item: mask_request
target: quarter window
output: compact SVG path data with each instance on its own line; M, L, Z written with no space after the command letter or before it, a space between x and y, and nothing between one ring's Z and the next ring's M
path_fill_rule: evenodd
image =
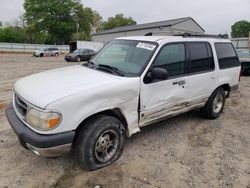
M190 69L190 73L193 73L206 71L213 70L214 68L214 64L210 46L205 43L200 42L198 43L191 43L189 44L190 50L190 56L191 60Z
M235 51L231 43L215 43L215 46L220 68L221 69L229 68L239 66L240 64L240 63L237 56Z
M154 67L160 67L166 69L168 72L168 76L171 77L180 75L184 74L185 66L185 45L183 44L170 44L162 48L154 63Z

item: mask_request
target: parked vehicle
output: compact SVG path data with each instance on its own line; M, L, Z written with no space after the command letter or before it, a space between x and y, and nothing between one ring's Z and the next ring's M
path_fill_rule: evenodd
M250 51L248 50L237 50L237 53L239 57L239 59L241 63L242 71L242 75L245 75L250 74Z
M13 101L6 111L6 115L22 146L38 155L48 157L61 155L73 149L74 154L79 162L80 166L88 170L95 170L109 165L118 159L121 155L124 147L125 135L129 137L145 126L176 115L195 109L199 109L203 117L210 119L216 119L222 113L226 99L238 88L240 71L240 61L230 40L195 37L137 36L116 39L110 42L88 63L39 73L18 80L15 84L13 92Z
M60 52L58 48L42 48L38 50L36 50L33 52L33 56L39 57L43 57L47 56L45 57L52 56L57 56L61 53Z
M78 62L83 61L87 61L91 59L95 54L96 56L96 52L94 50L90 49L78 49L76 50L72 53L67 54L64 59L68 62L76 61Z

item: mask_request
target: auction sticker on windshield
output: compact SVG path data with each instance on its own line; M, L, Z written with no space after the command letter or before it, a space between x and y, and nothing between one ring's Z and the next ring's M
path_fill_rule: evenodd
M136 47L145 49L153 51L151 50L155 50L154 49L156 45L151 44L147 43L139 42Z

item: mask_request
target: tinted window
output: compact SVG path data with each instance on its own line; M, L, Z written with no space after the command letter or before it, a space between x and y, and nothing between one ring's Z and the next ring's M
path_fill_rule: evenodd
M212 54L210 46L205 43L200 43L200 42L198 43L191 43L189 44L190 48L190 59L191 57L190 71L191 73L207 71L213 69L214 69L214 64L212 56Z
M218 59L219 63L220 70L221 69L229 68L233 67L241 65L240 64L237 56L233 47L231 43L215 43L215 46Z
M183 44L170 44L164 47L163 47L156 59L154 63L154 67L160 67L166 69L168 72L169 77L184 74L185 66L185 45Z

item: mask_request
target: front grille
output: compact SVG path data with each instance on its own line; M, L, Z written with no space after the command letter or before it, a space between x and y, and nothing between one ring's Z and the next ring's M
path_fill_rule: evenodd
M27 104L16 94L14 94L15 104L17 110L21 116L25 117L27 112Z

